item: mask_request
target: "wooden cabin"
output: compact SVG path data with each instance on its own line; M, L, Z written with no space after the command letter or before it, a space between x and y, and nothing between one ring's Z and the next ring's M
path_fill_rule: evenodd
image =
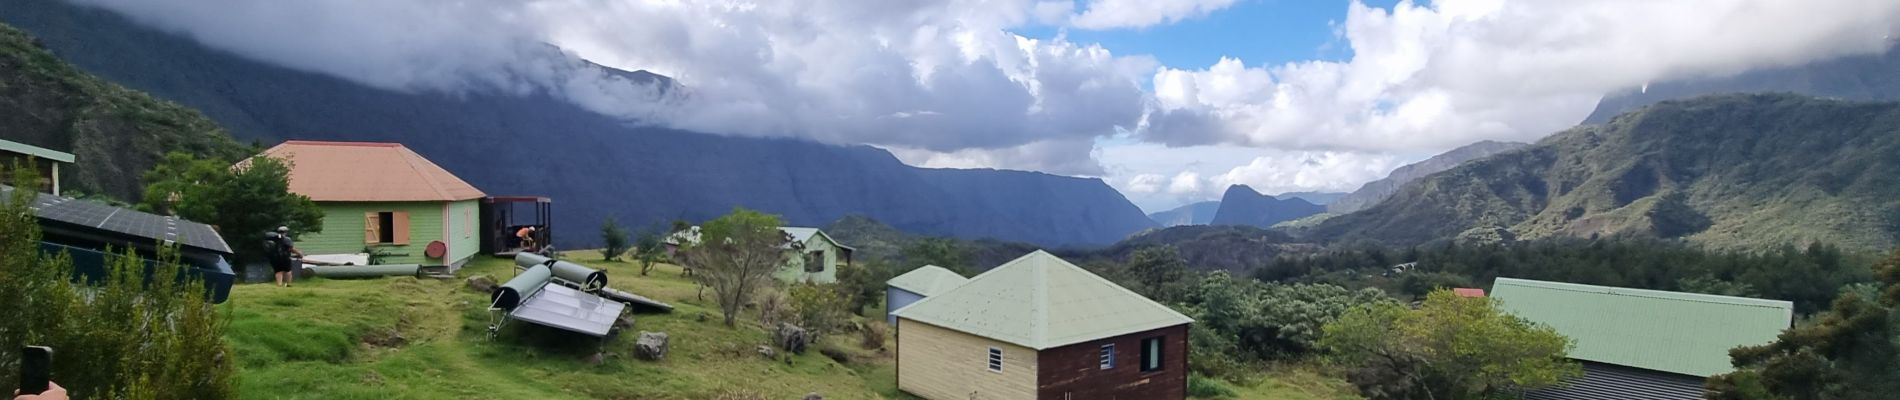
M1043 251L1036 251L976 276L953 289L923 299L897 311L897 388L918 397L936 400L994 399L1035 399L1166 400L1186 398L1190 318Z
M370 254L375 263L459 267L479 251L478 225L479 202L486 194L399 143L304 141L292 140L270 148L261 155L290 161L289 191L312 198L324 213L321 232L298 232L297 248L310 255L339 254Z

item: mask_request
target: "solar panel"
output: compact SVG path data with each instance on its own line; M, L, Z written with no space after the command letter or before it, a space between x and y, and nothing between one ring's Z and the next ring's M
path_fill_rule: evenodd
M537 324L595 336L606 336L614 324L626 305L559 285L548 285L510 313L513 318Z
M232 252L228 245L209 225L167 216L162 216L109 205L40 193L36 193L34 208L37 217L44 219L169 243L226 253ZM0 202L9 201L14 188L0 185Z

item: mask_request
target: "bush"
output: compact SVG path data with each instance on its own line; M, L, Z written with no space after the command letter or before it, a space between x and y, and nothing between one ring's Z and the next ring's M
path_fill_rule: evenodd
M32 191L17 190L5 205L0 205L0 316L0 360L17 360L22 345L51 345L58 355L52 371L56 381L76 398L223 399L236 397L234 356L224 341L226 326L207 299L204 283L195 279L175 279L184 273L176 248L160 245L155 254L157 261L149 266L129 249L108 260L108 276L94 287L82 288L71 279L72 259L64 254L47 256L39 250L40 232L30 209ZM0 367L0 381L17 382L19 370ZM13 182L31 182L33 175L16 175Z
M861 338L861 346L866 349L880 349L885 346L887 330L884 325L874 322L865 322L859 331Z
M631 245L628 232L623 228L619 226L615 218L609 217L603 221L601 228L601 235L604 248L600 250L604 261L618 261L621 255L628 251Z
M1187 393L1191 398L1204 399L1218 399L1231 398L1237 395L1234 390L1218 380L1197 374L1190 374L1188 382Z
M825 284L801 283L793 285L788 292L791 314L797 325L807 330L814 343L826 335L838 332L849 322L848 303L838 284Z

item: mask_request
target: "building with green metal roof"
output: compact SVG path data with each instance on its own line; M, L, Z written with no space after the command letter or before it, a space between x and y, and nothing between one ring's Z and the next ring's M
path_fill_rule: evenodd
M888 280L886 294L887 323L896 325L896 311L925 298L948 291L967 282L970 280L957 273L935 265L926 265Z
M1497 278L1491 292L1506 311L1529 321L1549 326L1575 342L1568 356L1585 364L1585 376L1560 388L1526 393L1526 399L1607 399L1611 398L1694 399L1702 398L1702 381L1709 376L1732 371L1729 349L1770 343L1791 324L1793 316L1792 302L1783 301L1503 278Z
M1182 314L1043 251L1036 251L980 274L959 285L896 310L899 389L928 399L1006 398L1033 399L1106 398L1178 399L1185 398L1188 326L1194 321Z
M40 174L41 191L58 196L61 192L61 165L75 163L75 158L74 154L10 140L0 140L0 162L4 162L8 166L23 164L33 165Z

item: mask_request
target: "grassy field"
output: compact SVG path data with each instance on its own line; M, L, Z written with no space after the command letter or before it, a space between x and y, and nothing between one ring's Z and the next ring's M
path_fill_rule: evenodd
M262 283L235 287L228 307L230 344L236 349L242 397L264 399L565 399L792 399L814 391L832 399L912 398L896 391L894 363L888 351L860 348L857 335L833 335L818 346L850 354L843 363L813 351L784 360L761 357L754 349L770 340L751 312L734 329L722 326L716 304L697 300L695 285L680 276L678 267L660 264L650 276L641 277L635 264L582 260L584 264L607 270L613 287L645 295L677 306L671 314L637 314L635 327L603 342L590 337L527 324L512 324L491 341L487 336L487 296L464 288L464 280L393 278L358 280L307 279L288 289ZM1234 388L1240 399L1337 399L1341 383L1314 375L1273 374L1252 385ZM669 358L657 363L632 358L633 343L639 331L667 332L671 337ZM513 275L509 260L481 257L459 273L462 278L485 274L504 281ZM881 323L881 307L872 307L873 323ZM590 362L597 352L605 355L597 366ZM599 257L576 253L575 258Z

